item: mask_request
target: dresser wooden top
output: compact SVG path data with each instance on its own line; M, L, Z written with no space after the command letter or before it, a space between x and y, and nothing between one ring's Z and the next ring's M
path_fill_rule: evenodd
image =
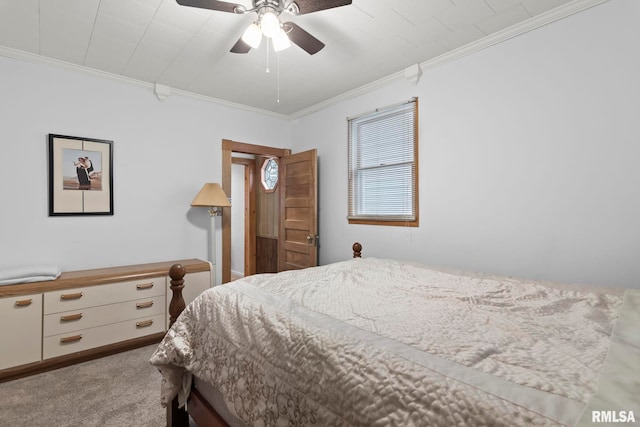
M87 286L91 286L117 282L167 276L172 265L177 264L183 264L187 273L210 271L210 264L206 261L195 259L180 260L103 268L63 272L56 280L17 284L0 286L0 297L6 297L30 294Z

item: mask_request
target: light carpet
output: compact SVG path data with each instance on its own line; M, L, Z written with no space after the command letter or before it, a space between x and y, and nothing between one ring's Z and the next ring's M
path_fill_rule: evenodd
M71 427L98 426L103 427L107 426L160 427L165 425L165 409L160 406L160 389L161 377L156 368L149 364L149 358L158 345L152 345L8 382L0 383L0 426L25 426L34 427L67 426Z

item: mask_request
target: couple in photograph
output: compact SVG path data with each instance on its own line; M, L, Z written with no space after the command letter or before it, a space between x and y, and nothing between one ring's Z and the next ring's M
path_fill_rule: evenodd
M91 173L94 169L91 160L87 157L79 157L78 161L74 161L74 165L76 169L77 176L80 188L83 189L89 189L91 185Z

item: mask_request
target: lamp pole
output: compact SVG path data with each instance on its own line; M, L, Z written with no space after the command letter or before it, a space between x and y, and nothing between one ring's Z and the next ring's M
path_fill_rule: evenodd
M230 201L218 183L205 183L202 188L196 196L191 204L194 207L209 207L210 223L209 237L211 246L210 253L211 258L210 261L213 272L211 283L212 287L216 285L216 224L215 217L222 215L222 208L231 206Z
M212 286L216 286L216 276L217 272L216 265L216 222L215 220L218 215L218 209L220 208L214 207L209 208L210 218L210 229L211 257L210 261L212 265L213 274L212 275Z

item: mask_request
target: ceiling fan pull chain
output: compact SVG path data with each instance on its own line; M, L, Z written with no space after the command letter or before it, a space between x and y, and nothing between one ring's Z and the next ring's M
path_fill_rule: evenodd
M266 48L267 56L267 60L266 73L270 73L269 64L269 49L270 40L271 39L267 38L267 50Z
M279 105L280 101L280 54L278 53L276 53L277 57L277 102Z

